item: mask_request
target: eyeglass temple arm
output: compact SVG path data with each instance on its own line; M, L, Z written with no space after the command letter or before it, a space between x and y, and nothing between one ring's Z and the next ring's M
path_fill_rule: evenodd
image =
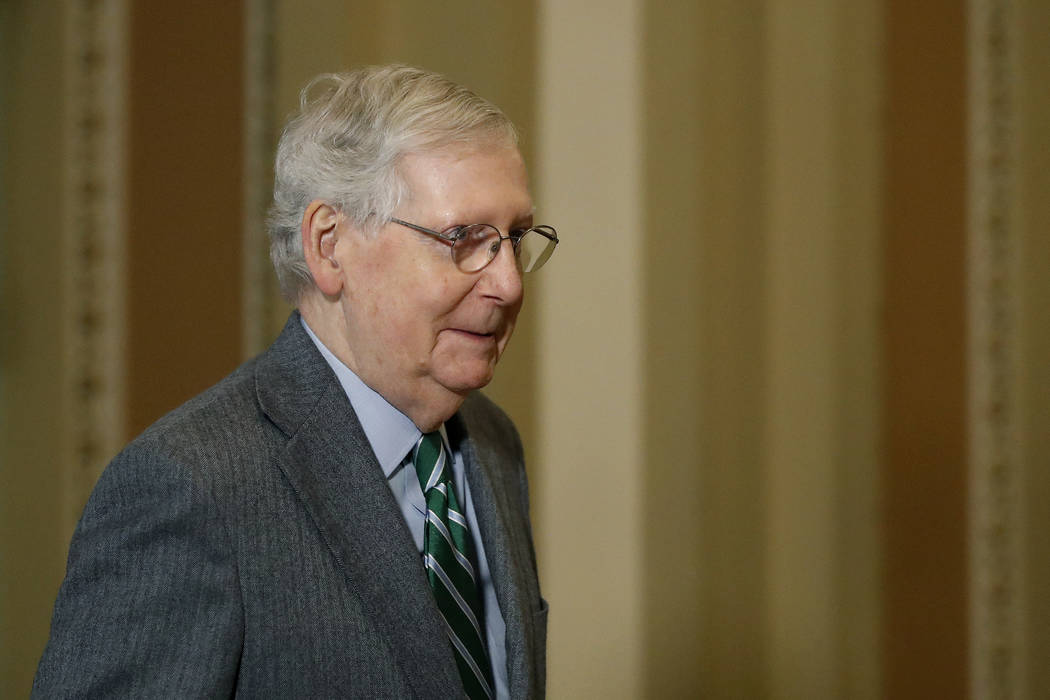
M431 229L414 224L395 218L391 218L391 221L414 230L440 239L447 242L455 242L455 239L439 232Z

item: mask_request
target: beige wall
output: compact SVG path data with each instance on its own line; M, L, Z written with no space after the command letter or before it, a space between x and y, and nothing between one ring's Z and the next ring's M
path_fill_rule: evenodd
M257 204L268 188L267 151L308 76L361 63L403 61L443 71L503 105L521 127L540 218L559 227L563 241L553 262L528 283L525 317L490 391L513 415L526 441L543 590L550 601L549 690L551 697L874 698L928 697L932 688L981 697L1010 685L1014 698L1046 685L1047 633L1041 626L1050 574L1040 529L1047 493L1046 311L1047 135L1045 8L1026 0L1010 16L1013 124L1008 276L1017 332L1008 337L1011 414L1017 436L1007 467L1019 504L1009 565L1017 596L1009 669L984 679L979 577L966 558L980 545L966 500L985 486L967 469L967 443L980 433L984 414L966 408L979 376L969 373L965 328L983 313L961 283L969 272L967 207L980 197L965 97L979 36L964 33L966 13L999 0L943 0L938 16L955 18L937 32L913 4L890 1L712 0L708 2L529 0L496 3L353 0L245 2L162 15L138 2L126 10L128 74L124 122L103 115L102 129L123 139L130 197L119 201L121 294L93 297L105 319L115 319L115 345L130 382L100 374L119 408L91 418L137 429L221 374L275 333L286 313L267 274ZM124 8L123 3L39 3L1 2L3 207L0 385L3 487L0 491L0 696L25 696L60 579L71 520L98 465L66 449L83 394L101 391L63 367L84 336L70 320L81 307L65 270L40 251L59 249L75 265L68 203L81 194L55 198L77 157L65 137L80 108L67 55L76 42L50 25L76 7ZM188 319L198 307L213 307L205 340L223 351L152 373L167 316ZM208 225L193 233L216 246L210 263L187 271L177 242L193 224L175 211L153 226L175 190L185 211L231 210L218 237ZM199 149L180 123L209 124L203 104L223 105ZM167 60L212 32L214 53ZM157 318L150 300L180 302ZM222 304L193 297L203 289L220 295ZM943 325L923 308L950 311ZM193 112L173 122L171 104Z
M1010 619L1012 634L1005 647L1009 650L1008 676L1015 697L1038 697L1050 687L1050 665L1045 663L1050 645L1050 582L1050 539L1045 535L1050 494L1050 364L1050 284L1045 262L1050 257L1050 136L1050 93L1046 88L1050 46L1039 28L1050 26L1050 5L1038 0L1020 1L1006 17L1010 41L1005 59L1014 72L1009 115L1015 130L1006 132L1011 166L1003 198L1008 207L1010 242L1007 272L1010 282L1012 338L1005 365L1009 370L1009 430L1004 441L1011 457L1008 470L1010 500L1003 505L1012 510L1011 587L1017 602Z
M644 86L641 2L623 0L600 6L578 2L540 2L539 125L541 144L536 163L542 214L566 233L538 299L541 359L535 380L539 401L541 441L533 452L540 477L534 501L542 583L553 608L564 611L550 619L548 687L566 696L637 697L643 688L644 632L641 603L645 578L643 545L647 538L643 507L646 479L640 467L644 447L643 408L644 230L642 100Z
M3 176L0 239L0 480L0 695L26 695L32 671L46 638L48 616L62 570L69 531L65 520L61 451L59 437L62 397L56 371L62 364L61 266L57 263L61 246L63 159L62 34L54 31L53 19L60 9L57 2L0 4L0 62L2 98L0 172Z
M879 690L877 498L876 494L878 241L881 176L879 154L880 16L872 4L841 13L834 4L709 3L700 8L624 2L607 15L587 3L552 2L541 11L541 130L546 145L538 160L544 196L581 250L560 250L558 264L571 268L572 275L550 275L541 313L541 354L560 361L541 364L541 549L548 595L566 608L551 626L551 688L568 697L878 697Z

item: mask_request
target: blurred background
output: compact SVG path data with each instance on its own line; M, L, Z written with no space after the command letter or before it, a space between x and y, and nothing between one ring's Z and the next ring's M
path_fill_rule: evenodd
M550 603L549 696L556 698L1050 698L1050 364L1050 90L1050 4L1039 0L509 0L497 3L409 0L241 0L173 3L156 0L0 0L0 697L25 697L44 644L72 530L99 471L128 438L268 345L286 318L267 259L264 229L274 143L302 85L315 74L370 63L407 62L443 72L501 105L520 126L540 222L557 225L562 241L554 261L529 281L524 318L489 392L512 413L526 444L542 584Z

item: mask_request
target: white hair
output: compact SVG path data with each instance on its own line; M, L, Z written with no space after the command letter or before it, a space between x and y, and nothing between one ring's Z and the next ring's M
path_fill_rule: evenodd
M271 257L283 296L294 304L315 284L304 259L300 225L308 203L318 199L332 206L363 230L374 230L388 221L408 192L397 168L404 155L434 150L455 144L518 143L514 125L498 107L441 75L402 65L366 67L347 73L318 75L301 92L299 111L284 128L276 153L274 197L268 221Z

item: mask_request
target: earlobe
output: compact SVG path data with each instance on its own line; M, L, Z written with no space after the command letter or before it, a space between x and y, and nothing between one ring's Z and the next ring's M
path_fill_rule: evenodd
M338 241L338 232L341 215L333 207L319 200L315 200L309 204L304 213L301 225L301 234L305 261L319 290L327 296L336 296L341 289L343 281L339 262L336 255L336 245Z

